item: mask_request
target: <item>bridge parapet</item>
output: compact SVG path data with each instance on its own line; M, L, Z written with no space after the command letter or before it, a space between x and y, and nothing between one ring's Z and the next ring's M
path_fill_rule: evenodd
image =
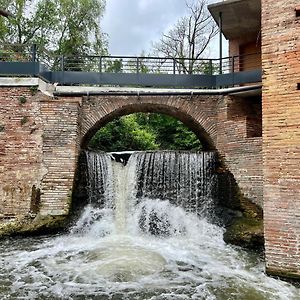
M86 55L84 56L55 56L48 52L44 51L36 51L37 47L26 48L16 45L4 45L0 51L0 75L5 76L35 76L40 77L50 82L62 85L98 85L121 86L144 86L161 87L184 88L207 88L212 89L222 87L226 87L261 82L261 69L255 58L255 54L249 55L227 57L220 59L199 59L155 57L111 56ZM247 69L243 68L247 60Z

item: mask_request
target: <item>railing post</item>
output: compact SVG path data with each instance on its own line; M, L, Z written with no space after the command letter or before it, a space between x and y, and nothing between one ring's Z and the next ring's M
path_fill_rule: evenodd
M102 73L102 56L100 56L99 59L99 73Z
M212 59L209 59L209 74L212 75L213 75L213 66Z
M219 70L219 74L222 74L222 59L223 55L222 50L223 50L222 39L223 23L222 12L219 12L219 57L220 61Z
M64 55L61 55L60 60L60 67L61 71L64 71Z
M175 76L176 72L176 61L173 57L173 73Z
M36 44L32 44L31 48L32 62L35 62L36 60L37 49L37 45Z
M231 69L232 73L235 73L235 58L233 55L231 60L232 60L231 64L232 62L232 68Z
M138 56L136 59L136 72L138 75L140 66L139 58Z

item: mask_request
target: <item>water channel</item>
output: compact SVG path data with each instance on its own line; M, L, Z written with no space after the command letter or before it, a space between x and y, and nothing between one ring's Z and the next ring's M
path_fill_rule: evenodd
M70 228L69 232L53 236L35 237L23 239L9 239L1 241L0 250L1 255L0 274L0 299L99 299L103 300L110 299L146 300L191 299L225 300L232 299L255 300L300 299L300 289L288 283L264 275L264 263L258 255L244 251L240 248L226 244L223 240L224 229L214 221L213 211L216 185L216 179L213 170L216 160L216 154L212 152L194 153L161 152L151 153L133 153L127 162L115 162L112 155L86 151L84 155L88 166L86 174L87 203L81 211L79 217Z

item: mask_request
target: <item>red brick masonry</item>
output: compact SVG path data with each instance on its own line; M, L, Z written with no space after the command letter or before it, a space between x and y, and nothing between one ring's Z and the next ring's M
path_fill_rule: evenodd
M300 91L296 88L300 80L300 18L295 16L295 8L299 6L299 0L262 0L262 54L263 76L263 146L264 168L264 217L266 260L267 273L293 277L300 277Z

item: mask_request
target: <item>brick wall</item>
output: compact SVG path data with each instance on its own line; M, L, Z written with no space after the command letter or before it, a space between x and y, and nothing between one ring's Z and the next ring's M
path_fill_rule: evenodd
M228 168L234 175L243 193L251 200L261 205L262 194L261 185L261 137L248 138L249 124L248 119L256 114L256 108L248 100L237 98L218 96L115 96L98 96L78 98L74 97L48 97L39 92L32 96L29 88L7 88L1 87L1 121L4 127L0 134L0 156L1 160L0 177L0 204L2 215L24 215L30 211L39 212L43 215L63 215L68 213L77 161L77 157L80 146L84 146L93 133L106 123L119 116L135 112L155 112L169 114L179 119L196 132L207 149L217 149L223 158ZM26 102L21 104L20 96L26 96Z
M48 98L41 101L41 115L44 126L43 137L43 167L45 170L45 174L43 177L41 187L41 196L40 213L43 215L63 215L68 213L69 206L71 199L73 185L73 181L76 168L78 152L79 122L79 104L81 99L72 97L64 98L61 97L57 99Z
M299 39L300 27L300 17L296 18L295 9L299 4L299 0L282 0L278 1L268 0L262 0L262 51L263 77L263 146L264 168L264 214L266 261L267 273L293 277L300 277L300 148L300 91L296 89L300 79L300 43Z
M40 188L43 173L41 168L42 162L42 136L43 130L42 121L39 113L40 109L40 99L38 95L32 95L31 90L27 87L2 87L0 91L0 217L12 215L26 214L30 210L32 194L35 190Z
M243 194L249 199L260 206L262 206L263 185L262 170L262 146L261 129L259 124L261 124L261 116L260 97L253 99L252 97L246 98L242 98L226 96L219 101L218 106L218 130L217 149L223 158L228 168L234 176ZM253 132L253 128L256 128L255 135L249 136L249 131ZM249 119L253 120L249 123Z
M235 71L241 71L252 70L261 67L261 42L260 37L254 36L252 37L242 38L233 40L229 40L229 56L242 56L238 58L236 57L234 61L235 67Z
M55 99L44 95L40 92L35 91L37 87L0 87L0 94L0 219L10 217L26 215L30 212L35 213L39 212L45 215L57 215L66 214L68 211L78 150L78 135L79 101L75 98L65 98Z

